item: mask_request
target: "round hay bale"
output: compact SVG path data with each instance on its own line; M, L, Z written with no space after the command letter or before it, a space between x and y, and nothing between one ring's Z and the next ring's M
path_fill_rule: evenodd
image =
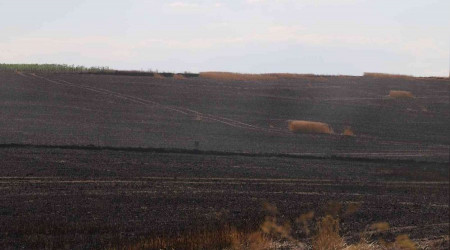
M291 132L298 133L309 133L328 134L332 134L333 132L332 128L328 124L320 122L309 121L299 120L290 120L292 121L288 121L288 127Z
M355 136L354 133L350 127L346 127L343 132L343 135L346 136Z
M407 91L395 90L391 90L389 93L389 97L394 98L414 98L414 96L411 92Z

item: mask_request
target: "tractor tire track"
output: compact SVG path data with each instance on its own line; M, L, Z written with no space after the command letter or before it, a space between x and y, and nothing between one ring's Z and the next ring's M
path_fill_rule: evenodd
M263 128L224 117L207 114L202 113L197 111L185 108L165 105L157 102L139 98L138 97L122 94L104 89L87 86L83 85L79 85L63 80L54 80L41 76L31 73L30 75L36 78L39 78L55 84L83 89L106 95L111 96L125 100L131 101L139 104L146 105L152 105L156 106L185 115L197 115L213 121L237 128L241 128L263 132L272 133L281 133L286 134L288 133L278 129L267 129Z

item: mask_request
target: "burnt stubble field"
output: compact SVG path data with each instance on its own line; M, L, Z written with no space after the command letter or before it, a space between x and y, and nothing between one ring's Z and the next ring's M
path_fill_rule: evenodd
M407 234L420 245L432 244L434 248L448 249L449 227L449 159L450 131L449 78L315 76L289 77L263 80L259 79L235 80L200 76L186 79L134 76L0 72L0 157L1 161L0 176L0 247L5 248L82 248L125 247L147 237L176 234L196 230L213 230L226 224L248 229L257 229L265 217L264 203L276 206L283 220L293 221L300 215L313 210L320 217L333 207L340 216L341 232L350 242L357 241L360 233L376 222L387 222L392 226L384 236L388 241L399 234ZM336 133L329 135L291 133L287 128L287 120L308 120L328 123ZM413 93L416 98L398 99L388 97L389 90L405 90ZM294 228L293 236L306 242L311 239L304 231ZM358 209L351 213L340 213L351 204L358 204ZM340 135L346 127L350 127L356 136Z

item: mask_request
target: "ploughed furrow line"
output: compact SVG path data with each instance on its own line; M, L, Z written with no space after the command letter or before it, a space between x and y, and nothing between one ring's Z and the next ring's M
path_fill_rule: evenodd
M288 132L277 129L271 129L263 128L231 119L215 115L201 113L201 112L181 107L171 106L162 104L157 102L115 92L108 90L84 85L80 85L76 84L63 80L54 80L41 76L31 73L30 75L34 77L42 79L55 84L73 87L82 89L114 97L144 105L151 105L156 106L185 115L199 116L203 118L237 128L241 128L263 132L272 133L278 133L288 134Z
M120 97L128 100L135 101L142 104L151 104L187 115L195 115L211 120L235 127L244 128L263 131L270 132L274 132L279 131L279 132L288 134L289 133L280 129L268 129L245 123L235 120L215 115L208 114L202 113L198 111L182 107L178 107L165 105L152 101L140 98L133 96L126 95L111 91L88 86L83 86L80 88L83 88L95 91L100 91L99 93L109 94L110 95ZM80 87L80 85L73 84L64 80L58 80L65 83L71 86Z
M54 149L84 150L95 151L102 151L106 150L113 151L136 152L148 152L168 154L180 154L203 155L230 156L256 157L265 158L270 157L304 159L314 159L340 161L370 162L393 163L427 163L448 164L448 161L425 159L419 159L407 158L403 159L399 158L389 158L367 157L366 155L362 155L359 157L342 154L303 153L302 154L296 153L283 153L245 152L225 151L203 150L180 148L167 148L145 147L116 147L104 146L82 145L74 145L28 144L7 143L9 144L0 144L0 148L31 148Z
M246 185L283 185L316 186L359 186L363 184L361 181L353 180L338 181L330 179L310 179L288 178L264 178L222 177L168 177L164 176L160 177L156 176L139 177L107 178L81 179L66 177L44 176L0 176L0 184L11 183L39 183L43 184L48 183L96 183L100 184L117 183L133 184L150 183L168 183L191 184L210 184L219 185L217 184ZM410 187L439 187L446 188L450 182L446 181L394 181L382 180L384 181L364 182L365 187L393 187L397 188ZM332 191L327 192L332 194ZM298 190L293 191L297 192ZM365 195L374 195L368 194Z
M209 114L201 113L201 112L182 107L178 107L180 108L187 111L202 117L209 119L219 119L234 123L251 129L260 130L270 132L276 132L284 134L291 134L289 135L293 134L280 129L274 128L263 128L253 125L235 120L223 117L213 115Z

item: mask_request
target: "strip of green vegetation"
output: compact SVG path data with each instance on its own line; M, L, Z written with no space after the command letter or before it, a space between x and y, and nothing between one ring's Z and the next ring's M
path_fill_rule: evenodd
M103 72L106 73L115 71L107 67L88 67L72 65L60 64L0 64L0 71L13 71L36 72L44 72L67 73L99 73Z
M60 64L6 64L0 63L0 71L24 72L47 73L69 73L92 74L98 74L119 75L142 76L153 76L158 75L164 77L172 77L176 75L180 75L186 77L198 77L199 74L187 72L177 74L168 72L161 72L149 70L148 71L126 70L118 70L112 69L108 67L89 67L72 65Z

